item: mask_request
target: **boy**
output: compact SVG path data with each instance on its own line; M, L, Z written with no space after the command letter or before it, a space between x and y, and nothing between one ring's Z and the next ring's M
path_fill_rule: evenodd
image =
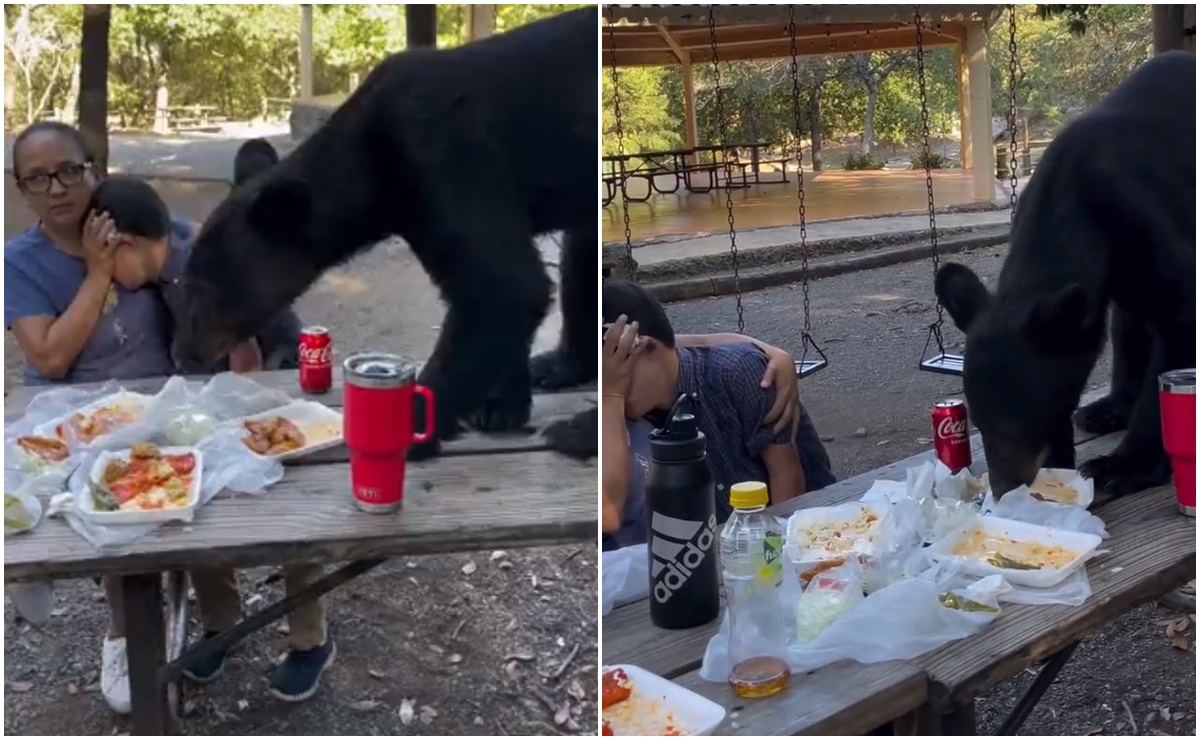
M186 223L172 220L163 201L148 183L128 176L111 176L98 185L93 194L91 210L108 214L115 228L113 239L117 243L113 278L124 290L135 291L148 286L158 289L170 312L178 321L184 286L180 279L189 254L193 229ZM322 603L317 600L290 613L288 658L271 673L270 690L275 697L290 702L306 700L316 692L321 674L334 661L335 645L328 637ZM258 337L233 348L227 361L228 369L240 372L279 367L289 348L279 345L289 342L292 356L297 352L299 319L288 309ZM231 569L194 571L191 575L208 638L220 631L207 628L216 624L227 630L240 619L241 607L236 577ZM289 596L322 576L322 566L313 564L286 565L283 578ZM226 654L217 652L183 670L190 680L203 684L216 678L223 670ZM226 368L179 367L182 373L212 372ZM296 328L296 340L289 339L292 326ZM170 341L174 327L165 327Z
M612 323L622 316L639 324L639 344L624 402L626 419L648 419L658 426L682 393L699 393L691 408L708 441L707 452L716 485L716 508L718 520L723 523L732 512L728 499L728 487L743 480L767 481L773 505L835 482L827 452L801 403L798 426L777 432L762 422L774 404L776 388L762 388L762 379L768 363L766 353L751 341L703 346L677 346L675 333L661 305L635 282L605 279L602 296L603 322ZM630 445L643 457L649 456L643 440L630 438ZM641 471L636 471L631 479L635 486Z

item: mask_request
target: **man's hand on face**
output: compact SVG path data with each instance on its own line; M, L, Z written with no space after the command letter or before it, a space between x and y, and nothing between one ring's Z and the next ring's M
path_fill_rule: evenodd
M229 353L229 364L231 372L244 373L260 371L263 367L263 359L261 351L256 340L252 338L251 339L235 346Z

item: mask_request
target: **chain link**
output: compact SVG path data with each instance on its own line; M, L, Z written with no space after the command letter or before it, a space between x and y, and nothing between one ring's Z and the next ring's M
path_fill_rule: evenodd
M923 21L919 5L914 5L914 20L916 35L918 77L924 164L927 191L931 246L931 258L935 280L939 268L938 237L936 222L932 172L930 160L931 154L924 51L923 38ZM936 303L936 321L931 327L937 341L939 353L945 353L941 331L944 322L943 307L938 299Z
M627 193L627 180L624 143L621 103L616 55L615 32L615 6L609 5L608 37L612 59L611 72L614 100L614 119L617 144L617 163L620 170L619 179L624 226L626 269L630 270L632 278L636 281L637 263L633 260L629 209L629 199Z
M1018 184L1017 165L1017 120L1018 116L1017 101L1017 84L1018 64L1016 36L1017 32L1017 26L1016 5L1009 5L1009 41L1008 45L1009 59L1009 118L1010 140L1009 152L1010 158L1010 222L1015 222L1017 203L1017 188Z
M728 142L728 133L724 113L715 23L713 6L709 5L708 20L714 81L715 105L719 131L719 136L725 180L724 188L726 196L727 219L729 227L730 245L736 295L736 302L738 333L744 333L745 324L740 281L738 252L732 199L732 169L727 148Z
M803 162L802 121L800 100L798 53L796 40L795 11L794 5L789 5L789 18L788 31L790 40L792 91L798 186L798 208L800 235L801 279L803 302L803 329L806 342L811 329L808 265L809 253L806 241L807 237Z

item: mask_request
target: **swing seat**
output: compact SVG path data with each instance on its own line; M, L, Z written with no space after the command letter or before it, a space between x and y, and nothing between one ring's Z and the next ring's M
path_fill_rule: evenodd
M931 325L921 357L926 358L931 343L935 344L938 354L932 356L921 360L919 364L919 370L934 373L958 376L963 376L964 356L952 354L945 352L944 341L941 333L940 320Z
M794 361L796 378L801 379L809 376L828 366L828 361L824 358L819 359Z
M959 376L963 376L963 369L964 357L961 355L956 355L945 353L941 353L921 361L919 366L919 370L935 373Z
M795 374L798 379L807 377L827 367L829 363L825 354L817 344L810 334L806 331L802 338L802 354L799 360L794 361ZM816 353L817 357L813 359L808 358L810 348Z

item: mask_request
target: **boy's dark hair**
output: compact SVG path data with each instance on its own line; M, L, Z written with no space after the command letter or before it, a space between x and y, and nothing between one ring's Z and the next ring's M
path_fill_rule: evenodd
M166 238L170 230L170 216L167 206L153 187L143 180L130 176L112 175L100 182L93 192L90 208L97 211L107 212L112 219L118 232L128 235L152 239Z
M262 138L255 138L244 142L236 152L234 162L234 187L240 186L248 180L270 169L279 162L278 152L270 142Z
M638 284L627 280L604 279L602 291L602 313L603 323L607 324L616 321L623 313L631 323L635 321L639 323L639 335L654 339L669 348L675 348L675 336L673 328L661 304Z
M20 173L18 169L18 153L22 145L29 136L39 133L55 133L70 139L78 148L81 155L83 164L93 163L94 159L84 138L77 128L58 121L36 121L25 128L15 137L12 147L13 174L16 179L20 180Z

